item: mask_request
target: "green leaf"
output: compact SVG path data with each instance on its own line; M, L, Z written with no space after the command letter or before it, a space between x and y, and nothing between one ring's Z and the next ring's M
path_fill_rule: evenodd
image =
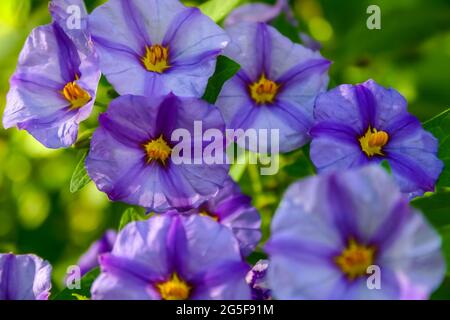
M119 225L118 231L119 230L120 231L127 225L132 222L137 221L142 221L147 219L149 217L145 215L145 213L140 212L135 208L128 208L122 215Z
M263 260L267 259L267 256L264 252L257 250L256 251L251 254L251 255L246 258L248 259L246 259L249 264L254 265L261 260Z
M450 277L448 277L444 279L439 288L432 294L431 299L432 300L449 300L450 294Z
M85 168L85 160L87 156L88 152L86 151L87 152L83 152L81 158L78 163L72 176L70 183L70 191L71 193L75 193L77 192L87 185L91 180L87 173L86 169Z
M443 161L445 166L443 171L438 181L437 186L441 188L446 187L450 187L450 109L447 110L428 121L423 124L424 128L432 133L439 141L439 158Z
M100 274L100 268L96 268L86 274L81 278L80 289L72 289L66 288L57 295L55 297L53 300L86 300L90 299L91 295L90 290L93 283Z
M71 295L77 299L75 300L90 300L88 297L77 294L73 294Z
M381 163L381 167L385 169L389 175L392 175L392 170L390 165L388 161L387 160L383 160Z
M441 193L435 193L431 195L414 199L411 203L413 207L414 207L422 211L427 218L427 219L434 227L439 228L443 226L450 225L450 192L443 192Z
M285 157L289 158L291 163L284 167L283 169L289 176L297 179L309 176L315 174L315 168L310 159L309 154L309 144L301 149L291 153Z
M446 277L450 277L450 225L447 226L439 229L439 232L442 238L442 249L446 263L447 267Z
M93 132L94 134L95 129L88 129L81 133L80 133L76 143L74 144L74 148L77 149L87 149L90 147L90 143L92 138Z
M242 0L209 0L199 6L199 9L206 15L216 22L223 20L234 8L241 4Z
M240 69L240 65L228 58L224 56L219 56L217 60L216 69L214 74L209 80L203 99L212 104L214 104L216 101L225 82L235 75Z

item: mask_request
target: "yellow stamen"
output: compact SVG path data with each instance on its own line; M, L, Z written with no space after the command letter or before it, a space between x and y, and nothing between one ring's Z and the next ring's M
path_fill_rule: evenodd
M365 135L359 139L360 144L362 149L366 154L367 156L371 157L375 155L379 155L383 156L384 154L382 148L387 144L389 140L389 136L387 132L383 131L378 131L369 127Z
M91 97L88 92L80 87L75 81L66 84L64 88L61 92L61 93L64 97L71 105L70 109L76 109L80 108L84 106L89 102L91 101Z
M375 248L372 246L367 246L359 244L353 239L350 239L348 246L344 249L340 255L335 258L335 262L344 274L351 280L353 280L358 277L363 276L367 274L367 268L374 263L375 255Z
M171 279L167 281L157 284L156 286L163 300L186 300L189 298L190 292L192 288L184 281L178 277L178 276L175 272L171 277Z
M254 101L258 104L262 104L271 103L275 100L279 87L275 82L266 78L264 74L263 74L258 82L253 83L249 87L251 96Z
M147 155L147 162L149 163L154 160L160 161L163 164L165 164L166 160L170 157L172 150L170 146L168 144L163 137L163 135L162 135L157 139L151 140L151 141L144 145L145 150Z
M169 49L160 45L152 45L151 47L147 46L145 55L141 59L144 66L148 71L154 72L162 74L166 70L170 68L169 61Z
M199 214L201 216L209 217L210 218L217 222L219 222L219 217L215 214L211 213L206 210L202 210Z

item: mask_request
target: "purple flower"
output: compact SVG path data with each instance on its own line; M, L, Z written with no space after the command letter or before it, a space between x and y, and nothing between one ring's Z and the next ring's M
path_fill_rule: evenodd
M241 22L262 22L267 23L279 16L283 10L290 10L287 0L277 0L274 5L263 3L250 3L240 6L231 12L225 21L225 26L228 27Z
M89 39L89 36L87 30L87 24L88 14L83 0L51 0L48 7L54 22L58 24L70 37L74 36L73 40L77 41L82 33L86 37L85 41Z
M108 253L111 251L116 240L117 235L114 230L108 230L99 240L93 243L85 254L81 257L77 263L81 270L81 274L83 275L90 271L98 266L98 259L101 254Z
M202 153L206 147L202 139L203 133L210 129L224 132L223 120L218 109L197 98L179 98L171 94L165 97L155 97L151 99L140 96L122 96L112 102L107 112L101 115L99 119L100 125L93 135L90 152L86 162L87 171L100 190L107 193L110 199L144 207L157 212L164 212L172 209L189 210L198 206L215 195L224 184L228 177L228 164L211 164L206 154L196 157L196 151L192 152L192 163L175 164L173 160L179 156L174 150L179 144L172 140L172 135L176 129L182 129L191 137L187 142L182 139L182 143ZM198 128L194 122L201 122L202 128Z
M44 145L50 148L58 148L67 147L73 144L77 138L79 123L89 117L95 100L97 87L100 76L95 52L88 36L82 29L67 33L67 27L63 20L53 8L61 8L64 4L59 1L54 1L50 7L54 16L54 22L49 25L38 27L31 32L20 55L17 68L10 81L11 88L7 96L7 103L3 119L3 124L5 128L17 127L26 130Z
M227 44L229 40L224 31L209 18L201 13L198 8L187 8L176 0L111 0L93 11L89 19L89 27L92 33L100 58L100 63L102 71L119 94L150 95L160 95L172 92L180 96L188 96L201 97L205 90L209 77L215 72L216 58Z
M329 61L322 58L318 52L314 52L290 41L275 29L262 23L239 23L227 29L232 41L223 53L241 65L241 70L230 80L225 84L216 104L221 110L228 128L235 129L278 129L280 134L280 152L287 152L302 146L309 141L308 133L313 123L313 106L317 95L327 89L328 79L327 71L330 65Z
M52 268L49 263L34 255L26 255L0 254L0 300L47 300L50 294L51 284L51 274Z
M253 252L261 238L261 219L259 213L251 204L251 198L241 193L239 186L235 183L230 178L225 185L215 197L200 206L200 208L193 210L191 213L207 216L220 223L226 226L232 230L240 245L243 256L247 256Z
M301 39L304 46L314 51L320 51L322 48L322 44L307 34L302 32L298 34L300 38Z
M418 119L407 112L407 102L398 92L391 88L386 89L371 80L355 86L349 85L342 85L320 96L317 100L315 110L315 116L317 123L311 131L313 139L311 147L311 156L312 160L320 172L338 171L347 168L359 167L371 163L379 163L385 159L389 162L394 176L402 191L413 196L422 194L426 191L433 191L436 182L443 168L443 163L437 158L438 142L429 132L424 131Z
M445 265L441 251L441 240L438 234L427 222L420 213L410 207L406 198L399 190L392 178L381 168L376 166L367 166L363 168L310 178L295 184L289 188L274 218L272 226L272 235L266 248L270 258L270 265L268 273L270 288L277 299L408 299L414 297L427 297L442 281L445 271Z
M188 217L168 214L156 216L146 221L136 222L128 224L119 235L112 252L101 256L100 261L102 273L93 285L91 290L93 299L100 300L104 299L113 300L173 300L250 299L250 290L244 279L249 267L241 259L238 243L229 229L218 224L208 218L193 215Z
M246 277L246 280L251 289L252 296L252 300L272 300L271 290L269 289L267 281L267 271L269 267L269 260L259 260L256 264L249 272Z

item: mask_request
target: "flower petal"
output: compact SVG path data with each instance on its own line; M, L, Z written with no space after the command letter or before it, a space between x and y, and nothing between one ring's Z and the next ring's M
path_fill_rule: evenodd
M34 255L24 255L0 254L0 300L34 300L38 299L45 300L48 298L51 287L51 272L52 268L49 263Z

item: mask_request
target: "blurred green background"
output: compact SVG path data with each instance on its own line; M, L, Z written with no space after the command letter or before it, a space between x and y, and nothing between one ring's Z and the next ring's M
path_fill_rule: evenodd
M307 33L323 44L322 54L334 62L331 70L332 86L342 83L357 83L371 78L384 85L396 88L408 99L410 110L422 120L426 120L450 107L450 2L446 0L388 0L382 1L368 0L339 1L333 0L292 0L291 5L294 13L299 22L298 30L291 26L283 15L272 23L292 39L298 39L298 31ZM80 156L79 151L72 149L55 151L45 149L25 132L0 130L0 252L35 253L50 261L54 267L55 286L60 289L67 266L75 263L82 252L108 228L116 228L126 206L119 203L113 204L91 183L75 195L70 193L69 184L72 173ZM18 56L26 37L33 28L50 21L46 0L1 0L0 7L0 109L2 114L9 86L8 80L15 68ZM263 215L264 227L264 238L268 237L268 224L282 193L293 180L313 172L309 164L301 155L305 150L300 150L283 157L281 161L282 171L275 177L259 177L257 168L253 166L242 168L240 183L245 192L252 196L255 204ZM366 10L371 3L381 7L381 30L368 30L366 26L367 15ZM106 101L107 84L102 82L99 97L99 101ZM103 1L87 0L86 3L90 10ZM95 126L96 117L95 113L85 126Z

